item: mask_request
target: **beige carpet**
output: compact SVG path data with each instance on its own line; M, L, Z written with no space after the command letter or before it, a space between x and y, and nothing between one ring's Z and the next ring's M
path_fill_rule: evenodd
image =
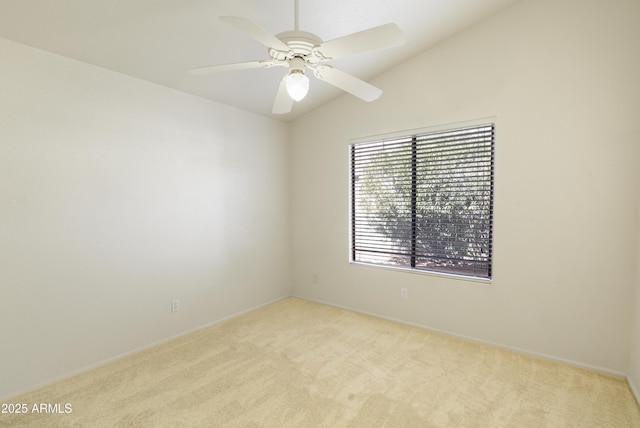
M69 403L72 413L30 413L26 415L0 415L0 426L75 427L343 427L640 427L640 409L623 379L525 356L407 326L291 298L224 322L10 400L14 403L58 403L62 412Z

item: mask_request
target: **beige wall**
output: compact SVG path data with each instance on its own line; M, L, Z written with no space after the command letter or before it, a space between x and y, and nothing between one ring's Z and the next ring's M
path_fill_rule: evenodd
M636 279L637 213L640 98L639 1L525 0L498 16L418 56L373 81L385 91L381 99L369 105L347 95L293 123L292 129L293 294L499 345L620 374L628 372L633 289ZM494 278L490 285L461 280L350 265L348 261L348 139L493 116L497 118L494 244ZM400 300L400 287L408 288L409 300Z
M637 263L637 268L638 268L635 287L634 304L634 314L632 324L632 334L630 339L631 347L630 360L628 372L628 379L639 403L640 403L640 238L638 242ZM639 217L639 226L640 224L640 215Z
M246 113L172 90L0 39L0 303L1 366L0 371L0 398L19 391L290 294L289 211L289 125ZM171 314L170 303L174 297L181 300L182 311Z

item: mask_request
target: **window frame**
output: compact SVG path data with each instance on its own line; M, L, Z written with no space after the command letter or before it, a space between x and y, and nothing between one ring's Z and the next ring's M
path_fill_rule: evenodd
M495 272L494 236L495 232L494 223L495 201L495 155L497 119L494 117L469 121L452 123L424 128L351 139L348 144L349 176L349 261L351 265L426 275L451 278L482 283L491 283ZM355 216L355 189L354 152L353 147L360 144L398 140L411 140L414 145L417 139L433 134L476 128L491 127L492 133L490 151L491 159L490 163L491 167L489 175L490 183L489 216L489 236L487 240L488 250L488 276L430 269L423 267L413 267L409 264L403 265L386 264L356 260L356 248L354 244L356 239ZM411 168L412 180L412 188L416 185L416 168L415 159L413 159ZM411 258L416 257L414 242L412 241ZM412 196L412 204L416 202ZM413 204L411 210L416 209Z

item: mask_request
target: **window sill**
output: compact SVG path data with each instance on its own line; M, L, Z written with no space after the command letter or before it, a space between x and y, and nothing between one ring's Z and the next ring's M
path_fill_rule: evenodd
M492 278L487 278L473 277L469 276L440 272L415 269L400 267L387 266L362 262L350 261L349 264L356 267L365 268L372 268L393 271L407 273L430 276L455 280L478 283L488 285L492 285Z

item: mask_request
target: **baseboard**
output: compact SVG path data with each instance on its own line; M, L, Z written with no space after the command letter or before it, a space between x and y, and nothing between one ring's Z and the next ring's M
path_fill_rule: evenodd
M142 346L95 363L59 376L54 377L45 381L16 391L7 396L0 397L0 402L7 402L13 398L29 392L52 384L70 377L78 375L109 363L120 359L154 347L197 331L220 323L225 321L272 304L291 297L289 294L241 311L233 314L210 322L171 336Z
M421 324L409 322L402 320L373 313L316 299L312 299L304 296L299 296L294 294L292 297L358 313L369 316L419 328L454 337L473 342L491 346L501 349L560 363L572 366L586 369L600 373L621 378L627 378L627 374L618 371L553 356L524 349L467 336ZM638 394L634 392L637 399Z
M640 406L640 391L636 386L632 379L628 376L627 375L626 379L630 389L632 392L639 406Z

